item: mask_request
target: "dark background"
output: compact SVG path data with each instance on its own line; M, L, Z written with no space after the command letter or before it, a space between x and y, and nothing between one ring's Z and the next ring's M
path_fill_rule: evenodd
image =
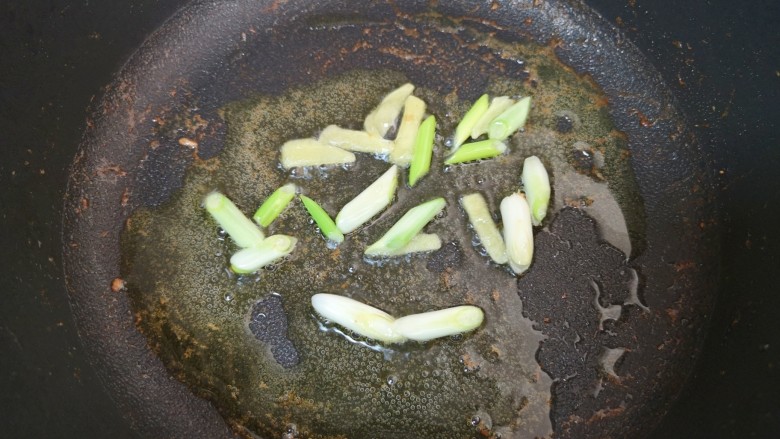
M0 0L0 437L131 438L130 432L86 361L71 318L61 270L61 214L67 171L84 127L87 109L134 49L183 2L154 0L52 0L48 1ZM780 437L780 288L772 281L780 272L780 148L777 122L780 117L780 3L775 1L691 0L590 0L590 4L624 31L653 61L677 95L701 141L714 158L713 177L718 182L721 202L722 256L721 291L709 338L693 379L654 437L696 437L707 438Z

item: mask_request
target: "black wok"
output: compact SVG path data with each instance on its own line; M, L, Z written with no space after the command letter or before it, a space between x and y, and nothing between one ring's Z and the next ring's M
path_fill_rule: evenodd
M143 111L170 111L169 103L154 93L168 92L169 79L183 76L188 79L181 90L202 92L218 74L207 69L203 77L197 78L202 66L211 62L216 65L229 44L225 41L208 44L207 38L187 39L174 43L175 48L186 53L189 47L204 58L182 60L186 65L165 65L156 50L161 50L182 32L195 32L204 27L196 21L209 16L206 12L187 17L183 16L153 38L128 66L108 94L104 104L99 104L86 138L85 155L77 157L66 212L66 259L71 261L67 271L82 334L93 357L97 359L98 373L112 390L123 413L142 431L159 433L163 427L182 435L192 425L202 433L216 427L204 436L213 436L224 428L210 407L187 392L185 388L170 379L133 328L125 302L107 289L115 276L116 236L124 216L135 206L156 201L144 198L144 190L134 190L141 180L133 177L133 162L143 152L130 147L146 121ZM687 304L699 314L708 314L708 296L714 289L712 242L706 236L715 225L708 185L714 163L700 160L699 151L692 146L681 148L681 167L661 166L662 170L648 166L646 180L657 186L645 186L649 204L653 204L653 194L665 194L668 198L654 201L665 207L654 211L660 218L657 234L678 236L685 255L698 262L691 277L683 279L690 292L691 302ZM642 415L663 413L687 377L706 326L706 317L689 319L679 336L678 351L666 354L677 366L671 374L649 385L662 387L660 399L645 407L638 407L634 419L619 419L624 432L645 431L655 423L656 418L646 419ZM649 128L629 110L648 103L639 101L612 111L620 126L639 140L635 148L650 145L648 162L664 160L665 149L657 146L668 142L670 132L677 131L684 137L689 128L675 111ZM598 72L590 72L609 93L618 94L634 85L620 82L627 76L606 71L599 79ZM164 198L168 189L175 189L177 177L183 168L163 167L165 179L152 178L152 184L165 190L154 195ZM662 102L674 103L662 85L650 74L640 78ZM244 83L232 89L208 93L214 105L243 91ZM559 53L565 61L586 72L588 67L577 66L576 48L567 48L564 41ZM679 223L667 220L670 210L674 219L685 218L691 225L680 232ZM587 10L576 10L576 16L590 25ZM269 82L258 87L276 87L280 78L265 78ZM644 60L629 52L625 57L643 66ZM666 310L669 304L648 299L652 306ZM165 157L160 163L169 164L187 157ZM103 232L109 232L108 246L100 244ZM161 74L163 80L143 83L155 74ZM618 429L606 420L598 429ZM453 7L455 15L474 13ZM132 70L157 66L159 62L162 70ZM288 80L293 83L308 80L291 76ZM99 155L110 144L110 155ZM284 21L287 9L267 15L279 13ZM518 20L498 14L496 19ZM373 12L381 19L383 12L378 9ZM662 273L652 279L664 279ZM653 107L644 110L652 115ZM140 385L130 383L137 379Z

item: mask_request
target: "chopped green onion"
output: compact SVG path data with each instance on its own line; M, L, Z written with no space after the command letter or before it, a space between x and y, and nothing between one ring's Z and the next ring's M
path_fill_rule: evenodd
M521 99L503 112L490 123L488 130L488 135L490 139L503 140L507 138L519 129L523 128L526 122L531 106L531 98L528 96Z
M450 308L418 314L409 315L396 319L392 327L398 335L413 340L423 342L442 337L454 335L474 330L480 326L485 318L482 310L475 306L463 305Z
M263 227L268 227L281 213L288 205L295 195L297 188L295 184L289 183L279 188L270 195L257 210L252 218Z
M441 248L442 242L440 237L436 234L419 233L413 237L410 242L398 250L391 253L389 256L399 256L414 253L418 253L435 251Z
M296 167L301 167L327 165L350 163L355 162L355 156L353 153L334 146L323 144L314 139L297 139L289 141L282 145L281 150L281 162L284 168L288 169Z
M457 150L469 137L472 131L482 116L489 109L489 97L487 94L483 94L471 107L462 118L456 129L452 145L453 151Z
M409 171L409 185L413 187L417 182L421 178L428 173L431 161L436 123L435 116L431 115L423 121L418 130Z
M381 176L352 200L346 204L336 216L336 224L341 232L348 233L358 228L390 204L394 196L398 183L398 167L394 165Z
M268 237L261 243L257 246L243 249L237 252L230 257L231 270L240 274L252 273L290 254L294 248L297 242L296 238L284 235L273 235Z
M393 328L394 318L387 313L371 306L347 297L330 294L319 293L312 296L311 303L316 312L326 319L342 326L360 335L386 343L399 343L405 341L404 337L399 335Z
M390 127L394 125L408 96L414 91L414 85L407 83L392 91L386 95L380 103L365 119L364 124L364 128L367 132L381 136L385 136Z
M424 101L410 94L405 100L404 109L397 135L394 142L394 148L390 155L391 162L405 168L409 165L412 158L412 154L418 130L426 109L426 105Z
M471 137L475 139L488 132L489 125L492 121L507 109L512 106L515 102L514 100L506 96L502 96L493 98L488 108L473 127L471 133Z
M522 175L521 177L528 203L530 207L533 225L539 226L546 215L551 191L548 174L544 166L539 158L535 156L530 156L524 160Z
M443 209L447 202L442 198L436 198L412 208L400 219L377 241L366 249L365 254L368 256L387 256L407 245L423 228L430 221Z
M379 155L387 155L393 150L393 141L385 139L380 134L342 128L335 125L328 125L321 133L318 139L319 142L351 151L371 153Z
M469 143L462 146L452 154L444 163L448 165L490 158L503 154L507 149L506 144L499 140L486 139L485 140Z
M533 234L530 210L527 201L523 195L516 193L504 198L501 203L500 208L504 229L504 238L509 265L516 274L520 274L527 270L531 264L533 256Z
M303 195L299 196L305 207L320 229L323 235L337 244L343 242L344 236L324 209L312 199Z
M256 246L264 240L264 233L249 219L224 195L216 191L207 195L204 200L204 206L219 225L231 238L238 246L243 248Z
M471 224L484 247L493 261L499 264L504 264L508 262L504 241L491 215L484 197L478 193L474 193L462 197L460 201L469 218Z

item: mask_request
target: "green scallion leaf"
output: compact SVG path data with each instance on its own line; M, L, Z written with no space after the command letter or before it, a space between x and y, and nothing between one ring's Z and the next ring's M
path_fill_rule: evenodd
M447 202L442 198L436 198L427 202L421 204L411 209L400 219L377 241L366 249L365 254L368 256L387 256L407 245L423 228L430 221L443 209Z
M548 174L544 166L539 158L535 156L530 156L524 160L522 175L521 177L527 199L531 212L533 225L539 226L546 215L550 199L551 189Z
M336 223L339 229L343 233L349 233L356 229L365 223L388 206L394 197L396 189L398 185L398 166L394 165L352 200L346 204L336 216Z
M514 100L506 96L500 96L492 99L488 108L473 127L471 133L471 138L475 139L488 132L489 125L494 119L515 103Z
M455 164L495 157L504 153L507 149L506 144L499 140L489 139L465 144L449 156L444 163L447 165Z
M435 134L436 120L435 116L430 115L423 121L418 130L409 171L409 185L413 187L417 182L421 178L429 172L432 155L434 138Z
M521 99L503 112L490 123L488 130L488 138L496 140L504 140L518 130L524 127L530 111L531 103L531 98L528 96Z
M264 235L260 228L249 219L224 195L216 191L209 194L205 197L203 205L220 226L231 238L238 246L244 248L256 246L264 240Z
M233 254L230 260L231 270L240 274L252 273L290 254L293 250L297 242L296 238L284 235L273 235L266 238L263 242L256 246L243 249Z
M345 237L324 209L312 199L300 194L300 198L305 207L320 229L323 235L337 244L342 243Z
M290 201L294 198L297 188L295 184L289 183L275 190L263 203L257 210L253 217L256 223L264 227L268 227L281 213L289 205Z
M487 94L483 94L471 107L465 114L456 128L452 147L455 152L470 136L474 127L482 116L489 108L489 97Z
M504 241L491 215L484 197L478 193L474 193L462 197L460 201L468 216L470 222L481 242L484 247L493 261L499 264L504 264L508 262Z

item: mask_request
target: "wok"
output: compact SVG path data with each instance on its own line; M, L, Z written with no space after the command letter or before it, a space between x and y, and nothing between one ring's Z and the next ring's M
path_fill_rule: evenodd
M274 34L307 28L319 15L331 17L345 7L345 21L369 18L369 23L382 23L402 12L417 14L425 8L417 4L396 9L377 7L360 14L341 4L307 5L299 10L290 4L259 16L228 7L215 8L198 3L169 22L148 41L123 70L95 111L72 171L65 211L66 276L83 339L103 380L112 391L121 410L144 435L164 436L200 434L207 438L228 433L212 407L172 380L132 325L126 298L110 291L110 281L117 276L118 238L123 219L138 205L161 203L176 188L189 157L177 150L166 156L156 158L154 172L139 171L151 115L177 112L193 94L202 98L198 105L206 112L251 90L273 91L283 87L312 80L298 70L275 78L272 70L254 78L241 71L242 61L254 67L234 44L237 29L267 28L273 22ZM489 26L500 28L507 38L534 39L547 44L550 34L562 37L555 53L580 73L589 73L611 99L611 110L618 126L628 135L649 218L646 258L648 285L646 300L652 309L661 342L675 341L675 349L636 360L674 363L649 369L668 374L645 379L651 402L629 410L632 416L599 419L587 430L576 430L567 434L603 432L631 434L651 428L660 413L665 411L687 376L703 336L714 286L713 237L715 224L708 172L712 163L705 162L663 83L632 46L605 33L600 19L585 8L546 3L527 10L496 11L437 5L446 16L490 18ZM586 34L608 51L616 43L625 62L606 65L578 45ZM650 298L653 283L683 283L685 308L674 304L669 297ZM695 260L691 271L681 278L670 266L653 268L653 262L665 258L678 261ZM688 312L694 308L697 312L681 328L661 321L661 311ZM218 151L219 132L213 133L212 151L207 136L199 153L206 157ZM422 82L440 71L429 63L414 67ZM529 17L538 19L517 33L511 26ZM340 68L370 61L346 59ZM651 115L652 127L636 115ZM669 150L680 153L669 163ZM171 50L192 56L170 56ZM314 76L333 74L323 69Z

